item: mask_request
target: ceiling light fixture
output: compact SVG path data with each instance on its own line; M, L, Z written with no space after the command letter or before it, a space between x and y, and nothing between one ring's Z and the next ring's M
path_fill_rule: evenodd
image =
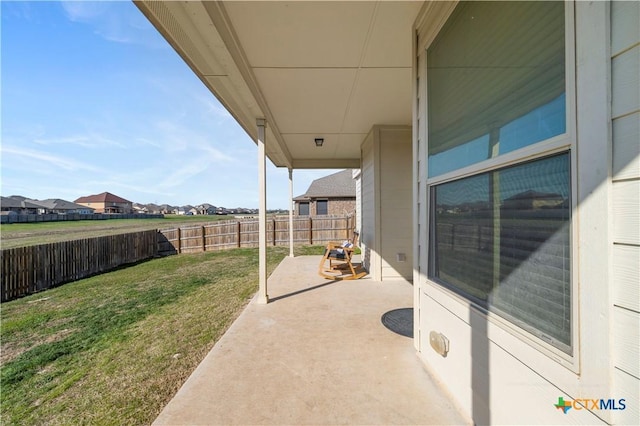
M315 143L316 147L321 147L323 145L324 141L324 139L322 138L315 138Z

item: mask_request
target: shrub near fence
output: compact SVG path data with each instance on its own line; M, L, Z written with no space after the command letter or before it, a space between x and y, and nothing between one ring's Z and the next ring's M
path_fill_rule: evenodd
M2 302L10 300L68 282L84 278L114 269L122 265L136 262L154 257L157 253L157 230L145 231L39 245L1 250L0 297Z

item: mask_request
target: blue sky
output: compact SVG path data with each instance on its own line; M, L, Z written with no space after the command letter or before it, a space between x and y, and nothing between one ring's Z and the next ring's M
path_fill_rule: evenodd
M138 203L198 204L207 202L217 206L254 208L258 206L257 147L131 2L13 2L1 1L1 191L2 196L21 195L36 199L60 198L72 201L81 196L108 191ZM289 208L288 170L276 168L267 160L268 208ZM330 174L334 170L295 170L294 175L294 196L304 193L313 179Z

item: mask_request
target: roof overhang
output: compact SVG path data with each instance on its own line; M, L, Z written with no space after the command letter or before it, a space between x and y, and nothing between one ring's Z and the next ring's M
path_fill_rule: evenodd
M257 140L256 118L267 119L266 154L276 166L292 168L360 168L360 144L374 124L410 125L412 120L412 27L423 1L357 1L349 2L327 1L170 1L134 0L135 4L253 139ZM315 147L314 138L324 138L323 147Z

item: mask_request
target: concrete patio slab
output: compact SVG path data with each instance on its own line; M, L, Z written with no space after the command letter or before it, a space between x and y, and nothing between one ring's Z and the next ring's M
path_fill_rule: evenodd
M285 424L290 425L327 424L406 424L423 425L468 423L425 370L416 355L411 339L390 331L381 322L382 315L390 310L412 307L413 287L405 281L377 282L367 278L355 281L329 281L316 275L319 255L284 259L268 280L269 305L259 305L254 299L210 352L155 421L155 425L200 424Z

